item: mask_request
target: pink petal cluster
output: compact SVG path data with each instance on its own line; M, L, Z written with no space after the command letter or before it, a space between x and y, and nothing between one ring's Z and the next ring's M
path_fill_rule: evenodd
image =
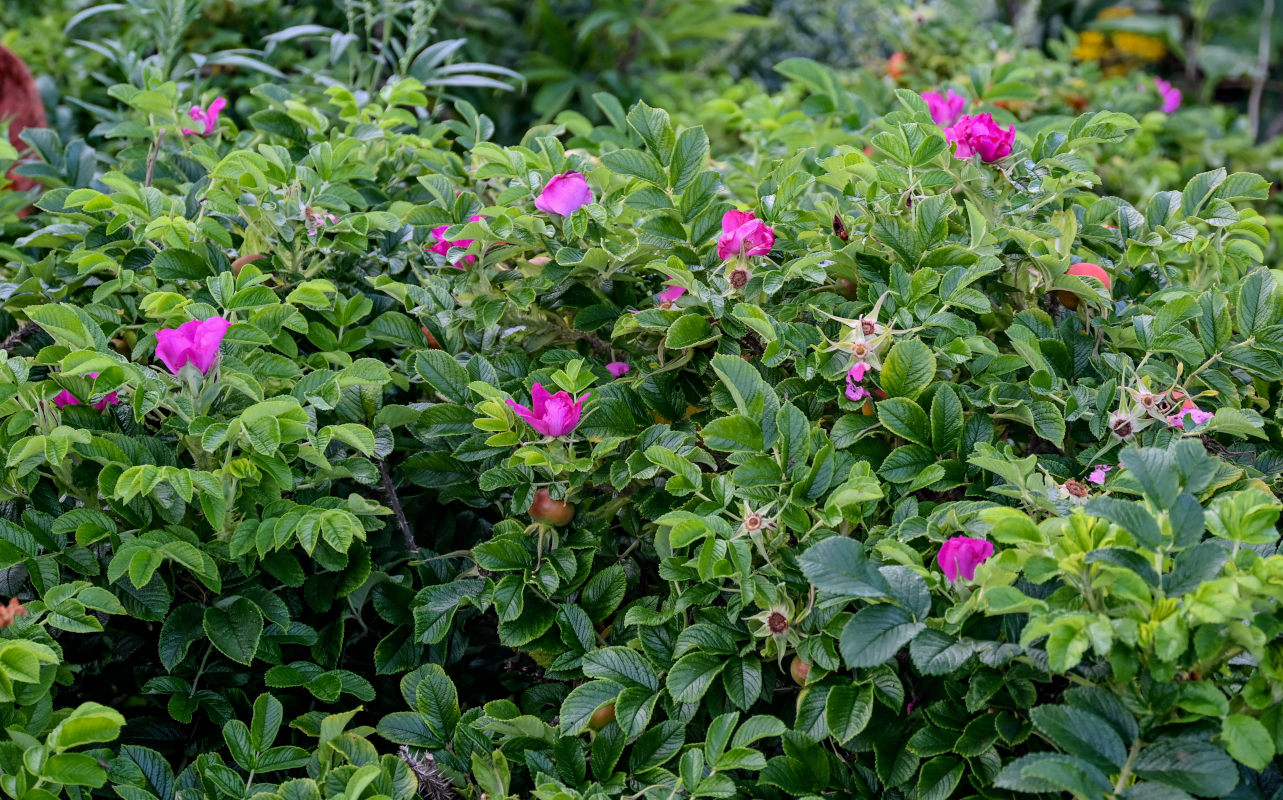
M863 386L859 385L862 381L869 367L868 363L860 362L852 366L846 377L846 387L845 394L847 398L853 402L858 402L869 397L869 393Z
M71 405L79 405L80 401L73 395L69 391L64 389L58 394L54 396L53 400L54 404L60 407ZM120 400L117 392L111 392L106 395L99 401L92 404L94 408L100 411L105 410L108 405L118 404ZM95 378L98 377L99 373L87 373L89 377Z
M1184 428L1184 417L1188 416L1195 426L1204 424L1214 418L1214 412L1206 412L1199 409L1191 403L1188 403L1181 408L1179 412L1167 418L1168 423L1171 427L1178 428Z
M625 362L615 361L606 364L605 367L615 378L619 378L631 371L630 365Z
M769 254L773 246L775 238L773 229L761 221L756 219L753 212L744 212L733 209L726 212L722 221L722 234L718 240L718 256L724 260L742 255L746 257Z
M535 202L536 208L541 211L565 217L570 215L580 208L594 201L594 196L583 173L575 171L568 171L551 178L544 186Z
M686 289L680 286L669 284L666 289L656 296L658 306L662 308L668 308L686 293Z
M564 390L552 395L537 381L532 388L532 408L528 408L510 399L507 400L508 405L537 432L546 436L555 437L563 436L573 431L580 422L583 403L589 397L587 392L576 400Z
M1115 468L1107 465L1096 465L1089 474L1087 480L1092 483L1099 485L1104 485L1106 478L1106 474Z
M945 128L944 132L948 140L956 144L956 158L967 159L978 153L984 162L992 162L1011 154L1015 136L1014 125L1005 130L996 123L990 114L962 115L953 126Z
M1165 114L1171 114L1178 110L1182 103L1182 94L1181 90L1174 87L1168 82L1159 77L1155 77L1154 81L1162 102L1161 109Z
M949 89L947 93L947 97L935 92L926 92L922 94L932 118L935 123L942 127L952 126L958 121L966 107L967 103L966 98Z
M973 580L976 568L995 554L993 544L985 540L956 535L944 542L937 557L937 562L948 580L952 583L956 583L960 576L966 580Z
M452 241L444 239L443 234L451 225L442 225L435 228L430 232L436 241L430 248L430 252L446 256L451 248L457 247L464 248L468 247L476 240L468 239L456 240ZM475 261L475 256L470 254L464 257L460 263L453 264L456 268L464 269L463 262L471 266ZM473 222L481 221L486 218L482 215L471 215L468 221Z
M183 324L176 329L165 329L157 331L156 355L176 376L189 363L193 365L203 374L207 374L216 361L221 343L232 323L223 317L213 317L206 320L192 320Z
M216 126L221 110L225 107L227 100L220 96L210 103L207 109L203 109L199 106L193 106L189 111L189 115L193 121L203 128L199 131L187 128L182 129L185 135L210 135Z

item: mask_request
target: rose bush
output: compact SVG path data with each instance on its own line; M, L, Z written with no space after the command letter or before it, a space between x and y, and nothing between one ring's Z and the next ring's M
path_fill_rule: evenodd
M124 798L695 797L1216 797L1274 792L1283 740L1283 563L1277 545L1283 305L1260 213L1269 183L1254 174L1211 168L1143 199L1104 192L1099 165L1146 131L1132 115L1110 111L997 123L983 94L955 121L903 88L880 106L830 84L805 147L787 120L755 148L715 153L704 128L598 94L604 124L540 125L511 147L492 142L493 122L463 101L446 122L420 120L425 86L405 78L364 97L340 84L304 94L266 83L190 135L191 108L217 108L151 71L140 86L116 85L110 159L42 133L35 173L50 187L3 251L0 556L16 609L0 621L0 689L8 739L0 748L0 791L19 799L112 792ZM827 74L790 64L806 86Z

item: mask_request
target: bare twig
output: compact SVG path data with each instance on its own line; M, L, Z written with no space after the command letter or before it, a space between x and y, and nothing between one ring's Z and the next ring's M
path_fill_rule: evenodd
M37 333L40 329L36 323L32 322L27 322L22 324L19 328L4 339L0 345L0 349L6 352L10 352Z
M419 549L415 541L406 516L394 486L390 472L385 461L381 460L378 463L383 493L388 504L392 510L399 529L402 535L408 550L411 554L417 553Z
M161 148L164 136L164 129L162 128L158 132L155 140L149 153L146 167L145 180L144 185L148 187L152 186L155 167Z
M1261 20L1258 43L1258 60L1256 72L1252 84L1248 105L1250 135L1255 140L1259 131L1262 96L1269 72L1270 52L1272 25L1275 4L1274 0L1263 0Z

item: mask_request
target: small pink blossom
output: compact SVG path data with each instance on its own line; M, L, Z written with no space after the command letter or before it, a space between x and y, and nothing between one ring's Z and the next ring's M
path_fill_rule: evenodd
M723 233L718 240L718 256L723 259L729 259L742 255L746 257L768 254L772 249L775 237L773 229L761 221L756 219L753 212L744 212L732 209L725 213L722 222Z
M1160 96L1162 102L1161 109L1165 114L1172 114L1180 108L1182 103L1182 94L1181 90L1174 87L1168 82L1159 77L1155 77L1154 82Z
M625 362L615 361L606 364L605 367L615 378L620 378L631 371L630 365Z
M984 162L992 162L1011 154L1015 136L1014 125L1005 130L996 123L990 114L964 115L952 126L943 129L947 139L957 145L956 158L967 159L978 153Z
M443 238L444 233L451 225L441 225L433 229L431 233L436 241L429 249L431 252L445 256L449 253L450 249L455 247L467 248L476 240L466 239L450 241ZM453 265L457 268L464 269L463 262L471 266L476 260L474 255L468 254L460 262ZM485 219L484 215L472 215L468 221L477 222Z
M54 396L52 401L59 407L71 405L79 405L80 401L72 394L67 390L64 389L58 394ZM108 405L118 404L120 400L117 392L111 392L106 395L100 400L92 404L95 409L102 411L106 409ZM100 373L87 373L90 378L97 378Z
M339 222L339 217L333 213L309 206L305 206L303 213L309 236L315 237L323 226Z
M848 380L852 379L856 382L861 382L870 367L868 363L864 362L858 362L851 367L848 374Z
M941 127L953 126L961 116L967 105L966 98L949 89L947 93L947 97L935 92L926 92L922 94L934 122Z
M674 303L686 293L686 289L680 286L669 284L666 289L657 295L657 304L659 308L666 309L671 308Z
M870 396L868 391L863 387L853 382L848 377L847 385L845 391L845 395L851 402L859 402L866 399Z
M552 395L537 381L532 388L532 408L528 408L510 399L506 401L511 408L537 432L549 437L560 437L572 432L580 422L583 404L590 394L586 393L577 399L573 399L569 393L564 390Z
M1188 415L1195 426L1204 424L1214 418L1214 413L1202 411L1192 404L1188 404L1181 408L1179 412L1167 418L1168 423L1171 427L1178 428L1184 428L1184 416Z
M177 376L188 363L192 364L203 374L207 374L217 358L221 342L232 323L223 317L215 317L205 320L192 320L174 329L164 329L157 331L156 356Z
M544 186L535 202L535 207L541 211L565 217L569 216L580 208L594 201L594 196L583 173L575 171L568 171L551 178Z
M199 131L187 128L182 129L185 135L209 135L214 131L221 111L225 106L227 101L224 97L219 97L210 103L207 110L195 105L189 111L189 117L203 128Z
M937 562L948 580L952 583L956 583L960 576L966 580L973 580L976 568L990 558L994 553L993 544L985 540L961 536L956 536L944 541L937 558Z
M1106 474L1115 468L1107 465L1096 465L1089 474L1087 480L1092 483L1099 485L1104 485L1106 478Z

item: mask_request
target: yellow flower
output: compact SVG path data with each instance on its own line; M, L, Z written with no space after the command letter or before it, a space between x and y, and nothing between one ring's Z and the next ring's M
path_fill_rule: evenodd
M1167 49L1163 41L1157 37L1136 33L1119 31L1113 34L1112 38L1114 46L1120 52L1151 62L1158 61L1165 57L1167 53Z
M1080 61L1099 60L1108 52L1108 43L1107 38L1102 32L1089 30L1082 33L1079 39L1079 44L1073 49L1073 56Z

